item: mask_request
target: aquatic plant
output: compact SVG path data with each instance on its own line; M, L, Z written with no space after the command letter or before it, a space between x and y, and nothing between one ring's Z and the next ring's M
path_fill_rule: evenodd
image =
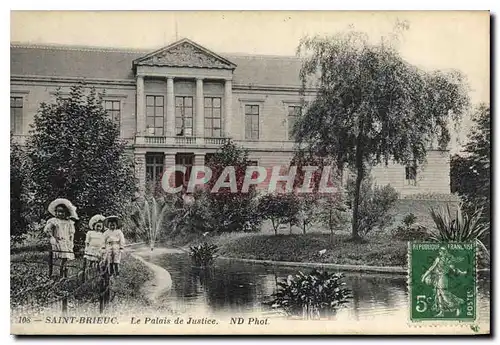
M280 309L288 316L301 316L305 319L314 319L331 316L335 314L337 310L347 304L352 292L345 287L343 280L344 275L340 273L321 272L315 269L307 275L300 271L296 276L289 275L285 282L277 282L278 290L274 295L274 299L271 303L275 308Z
M212 265L217 256L216 254L219 249L217 245L205 242L202 244L190 247L189 254L194 265L201 267L206 267Z

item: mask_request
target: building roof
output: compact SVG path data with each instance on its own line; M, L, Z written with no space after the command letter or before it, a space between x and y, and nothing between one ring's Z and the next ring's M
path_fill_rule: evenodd
M55 77L71 77L95 79L104 79L115 80L134 79L133 62L151 53L145 51L53 45L11 44L11 75ZM236 66L233 77L233 83L242 85L300 87L299 73L301 64L299 59L295 57L231 54L218 54Z

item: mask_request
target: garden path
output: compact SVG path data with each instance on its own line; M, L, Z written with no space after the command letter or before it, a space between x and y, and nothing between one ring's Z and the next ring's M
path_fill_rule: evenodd
M140 261L152 271L154 275L153 279L147 282L143 288L146 297L153 303L157 302L162 295L171 290L172 286L172 279L170 273L163 268L151 262L152 259L157 256L169 253L176 253L181 251L177 249L165 248L155 248L152 252L148 246L144 246L132 250L130 253L133 257Z

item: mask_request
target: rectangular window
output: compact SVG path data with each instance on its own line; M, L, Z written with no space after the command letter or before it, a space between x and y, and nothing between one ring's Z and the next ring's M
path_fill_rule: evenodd
M146 176L147 182L152 183L155 185L161 182L164 166L164 153L146 153Z
M22 133L22 128L23 106L23 97L10 97L10 126L11 130L14 134L18 134Z
M288 124L288 131L287 136L288 134L288 140L293 140L293 138L292 134L294 125L297 119L301 114L301 107L299 106L289 106L288 109L288 116L287 120Z
M193 97L176 96L175 99L175 132L177 136L193 136Z
M104 100L104 106L107 113L114 123L120 126L121 110L121 102L119 101L106 100L105 102Z
M417 167L416 162L413 162L413 163L405 167L405 178L407 185L411 185L416 186L417 182Z
M146 125L148 129L148 134L156 136L164 136L164 97L160 96L146 95Z
M259 139L259 105L245 105L245 139L255 140Z
M221 118L221 98L217 97L205 97L204 102L204 122L205 120L204 129L205 137L222 137Z

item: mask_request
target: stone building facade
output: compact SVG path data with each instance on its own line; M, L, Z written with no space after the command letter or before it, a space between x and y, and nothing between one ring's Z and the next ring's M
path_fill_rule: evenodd
M28 134L30 124L41 102L53 100L57 88L64 95L72 85L83 79L99 91L105 91L104 105L110 115L119 125L121 133L134 157L137 176L142 186L147 179L157 179L165 167L176 163L190 166L203 163L207 155L214 152L229 137L249 150L251 160L260 166L288 165L293 153L293 142L290 135L290 129L300 109L299 80L300 61L293 57L245 55L219 55L187 39L183 39L153 52L66 46L39 46L24 44L11 44L11 130L21 144ZM392 184L402 195L421 193L450 193L449 164L449 151L429 151L426 165L422 167L396 165L375 167L372 172L377 184ZM307 97L314 97L314 90L307 90Z

